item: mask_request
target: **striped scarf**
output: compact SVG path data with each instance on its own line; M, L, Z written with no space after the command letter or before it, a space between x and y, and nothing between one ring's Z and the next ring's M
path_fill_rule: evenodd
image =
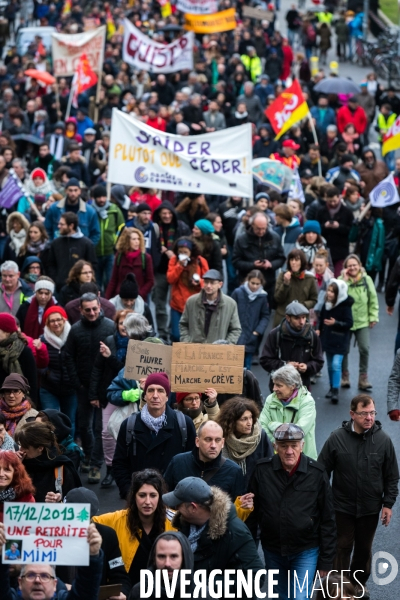
M160 239L161 245L167 248L167 250L172 250L175 242L176 232L176 228L172 225L168 226L161 226L160 229Z

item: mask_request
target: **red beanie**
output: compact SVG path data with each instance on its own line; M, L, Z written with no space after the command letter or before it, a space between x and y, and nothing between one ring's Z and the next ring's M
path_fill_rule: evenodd
M10 314L6 313L0 313L0 329L5 332L8 333L13 333L18 331L16 320L14 316Z
M162 372L158 373L153 373L148 376L145 383L144 392L145 393L147 392L147 388L152 384L162 386L165 390L168 396L170 393L170 385L168 377L166 373Z
M32 171L31 176L32 180L38 177L39 177L45 181L46 181L46 175L45 171L41 168L36 168Z
M67 314L64 309L61 306L55 305L46 310L44 314L43 319L44 323L47 323L47 321L50 315L56 313L60 314L65 320L69 320Z
M192 392L176 392L176 401L178 404L182 402L189 394L194 393ZM196 392L200 396L200 400L202 398L202 394L200 392Z

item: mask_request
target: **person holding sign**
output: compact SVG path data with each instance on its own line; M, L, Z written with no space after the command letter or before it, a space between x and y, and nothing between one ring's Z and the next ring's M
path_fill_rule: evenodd
M175 410L179 410L194 420L193 421L197 432L202 424L209 420L215 420L219 412L219 406L217 400L217 393L215 389L211 388L207 388L204 393L204 402L202 398L202 393L194 392L176 392L176 403L174 406ZM204 408L206 412L204 414Z
M27 473L25 468L20 459L14 451L2 451L0 454L0 522L3 522L3 503L6 501L29 502L35 502L34 494L35 490L31 479Z
M90 561L89 566L83 567L77 566L76 577L72 584L72 590L63 589L57 592L57 579L54 566L45 563L23 564L18 580L19 586L18 591L10 587L9 569L8 565L0 564L0 585L2 600L31 600L35 599L46 600L97 600L101 581L103 561L102 539L95 526L92 522L88 527L87 540L89 545ZM5 528L3 523L0 523L0 553L6 542Z

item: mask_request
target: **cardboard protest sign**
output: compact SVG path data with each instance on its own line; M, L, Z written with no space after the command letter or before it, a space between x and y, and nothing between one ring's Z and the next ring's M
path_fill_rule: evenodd
M273 13L269 11L264 10L257 8L244 5L242 9L242 13L243 17L247 17L259 20L266 20L270 22L273 20Z
M229 9L210 15L185 14L185 19L184 28L189 31L193 31L196 33L204 34L213 33L218 33L235 29L237 25L236 22L236 13L235 8L229 8Z
M245 346L216 345L212 344L196 344L174 343L172 347L171 382L171 390L175 392L183 391L192 392L201 392L211 386L218 392L242 394L243 388L243 371Z
M216 132L192 136L180 136L162 132L117 109L113 109L109 159L108 180L124 185L146 187L166 190L232 196L251 197L253 193L251 127L250 123Z
M140 341L134 340L130 340L128 346L124 375L125 379L131 379L138 380L152 373L165 372L170 378L171 369L172 347L161 344Z
M126 18L124 24L123 55L123 60L139 69L148 71L154 73L170 73L186 69L193 69L193 57L194 33L187 33L167 45L154 41L148 36L144 34L138 29Z
M43 564L89 566L89 545L87 541L87 532L90 521L90 504L63 504L41 503L4 502L4 521L6 541L3 547L2 556L3 564Z
M82 54L86 54L92 69L96 72L101 72L103 66L106 29L105 25L93 30L76 34L70 34L52 33L52 46L53 72L56 77L74 75Z

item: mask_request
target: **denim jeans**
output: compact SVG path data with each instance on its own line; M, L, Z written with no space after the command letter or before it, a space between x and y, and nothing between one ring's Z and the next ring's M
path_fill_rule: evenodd
M54 409L59 411L66 415L70 418L72 427L71 432L72 437L74 437L75 431L75 426L77 407L77 397L75 393L67 396L57 396L42 387L40 390L40 403L42 409Z
M102 409L91 405L88 398L88 390L82 388L77 392L78 398L78 416L79 430L81 435L83 451L85 455L85 461L89 462L90 466L101 467L104 460L102 442Z
M296 598L296 600L305 600L310 598L319 554L319 548L317 547L299 553L286 556L282 556L278 553L272 552L263 548L265 560L265 568L268 570L278 570L280 575L274 575L274 579L278 580L278 590L274 585L274 592L278 591L279 595L279 600L286 600L289 598ZM309 575L304 585L303 584L307 575Z
M171 341L174 342L179 342L180 340L179 322L180 322L182 315L183 314L179 312L172 308L171 309L170 315L171 325Z
M343 355L335 354L336 355L326 353L327 364L329 376L330 384L331 388L336 388L337 390L340 386L341 375L342 369Z
M249 370L251 370L252 363L253 353L247 353L246 351L245 356L244 363L244 367Z
M96 278L97 284L102 291L106 289L111 277L114 260L114 255L107 255L105 256L98 256L97 259L96 274Z

